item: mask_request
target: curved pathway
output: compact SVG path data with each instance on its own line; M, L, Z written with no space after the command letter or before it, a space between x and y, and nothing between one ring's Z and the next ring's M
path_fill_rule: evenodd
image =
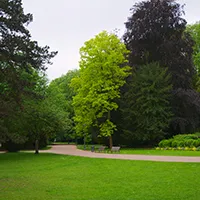
M134 160L143 160L152 161L171 162L200 162L200 157L172 156L157 156L141 155L123 154L115 154L98 153L87 151L85 151L77 149L75 145L53 145L51 149L42 151L41 152L51 153L69 155L78 156L94 158L102 158L115 159Z

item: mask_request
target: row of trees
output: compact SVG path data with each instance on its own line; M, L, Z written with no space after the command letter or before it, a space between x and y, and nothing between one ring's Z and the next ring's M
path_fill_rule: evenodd
M45 75L46 65L58 52L49 52L49 47L40 47L36 42L31 40L31 36L25 25L32 21L32 14L24 15L21 0L2 0L0 4L0 81L1 102L0 115L0 142L8 145L12 143L25 143L26 145L35 143L37 153L40 140L55 139L61 141L70 141L84 137L84 141L103 142L112 147L113 143L123 145L153 145L162 139L178 134L198 131L200 127L200 101L199 96L200 86L200 79L199 75L200 65L200 24L186 26L186 21L182 18L183 8L173 0L149 0L135 4L131 10L131 15L126 23L126 30L121 41L116 34L104 31L85 43L80 50L80 70L69 71L66 75L52 81L49 85Z
M47 90L47 79L45 74L46 64L51 64L51 60L58 52L50 52L48 46L40 47L37 42L32 40L30 33L27 28L27 26L33 19L32 14L24 14L21 0L1 0L0 3L0 106L0 143L3 143L4 147L10 150L15 150L28 146L28 148L32 148L34 143L36 150L38 154L39 140L42 140L45 146L47 137L59 129L63 129L64 125L63 120L66 118L57 111L54 104L48 98L49 94Z
M110 147L112 147L112 135L114 134L115 143L136 144L149 144L153 145L162 139L177 134L198 131L200 127L200 102L198 90L199 90L199 71L200 53L199 49L200 39L199 24L186 26L187 22L182 17L184 8L174 1L150 0L135 4L131 10L132 14L126 23L126 31L123 37L123 42L118 39L116 35L103 32L87 42L80 50L81 57L80 66L80 76L72 81L72 86L75 90L76 94L73 100L73 104L75 112L75 128L77 133L85 135L90 134L95 130L97 136L110 137Z

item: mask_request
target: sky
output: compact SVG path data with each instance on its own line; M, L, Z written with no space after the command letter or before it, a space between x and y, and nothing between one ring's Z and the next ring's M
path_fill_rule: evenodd
M33 22L28 27L32 36L32 39L38 41L39 45L42 46L49 45L52 51L58 51L58 55L52 60L53 64L48 66L47 74L49 79L52 80L68 72L68 70L77 69L79 66L79 50L84 44L84 42L92 38L99 33L104 30L111 32L115 29L120 29L120 33L123 34L125 29L124 23L126 22L128 17L131 16L130 9L139 0L56 0L22 0L25 13L29 13L33 14ZM200 21L200 14L199 10L200 6L200 0L177 0L181 5L185 4L185 15L184 17L190 25L191 24Z

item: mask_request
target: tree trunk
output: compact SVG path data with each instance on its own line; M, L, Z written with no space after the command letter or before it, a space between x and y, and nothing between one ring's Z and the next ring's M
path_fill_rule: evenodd
M35 141L35 154L39 154L39 140L37 138Z

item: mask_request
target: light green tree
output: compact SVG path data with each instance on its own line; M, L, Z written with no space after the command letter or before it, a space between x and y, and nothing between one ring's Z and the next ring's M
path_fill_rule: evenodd
M124 44L119 40L115 34L110 34L104 30L94 38L86 42L80 50L80 76L76 78L72 79L72 86L75 90L76 94L73 100L73 104L75 113L76 131L79 134L86 136L91 126L98 126L100 131L100 136L109 137L110 147L112 147L112 135L117 128L115 124L111 121L111 111L116 110L118 106L115 100L120 98L120 87L125 84L125 79L129 74L130 69L127 65L127 60L126 58L129 52L126 48Z
M194 49L193 56L194 63L197 70L198 74L200 74L200 22L199 22L197 23L196 23L192 25L188 25L187 28L187 32L189 32L190 33L192 37L195 42L195 44L193 48Z
M192 25L188 25L186 31L189 32L193 39L195 43L193 47L193 60L195 67L196 71L196 75L194 80L195 84L195 86L198 92L200 92L200 22L198 22Z

